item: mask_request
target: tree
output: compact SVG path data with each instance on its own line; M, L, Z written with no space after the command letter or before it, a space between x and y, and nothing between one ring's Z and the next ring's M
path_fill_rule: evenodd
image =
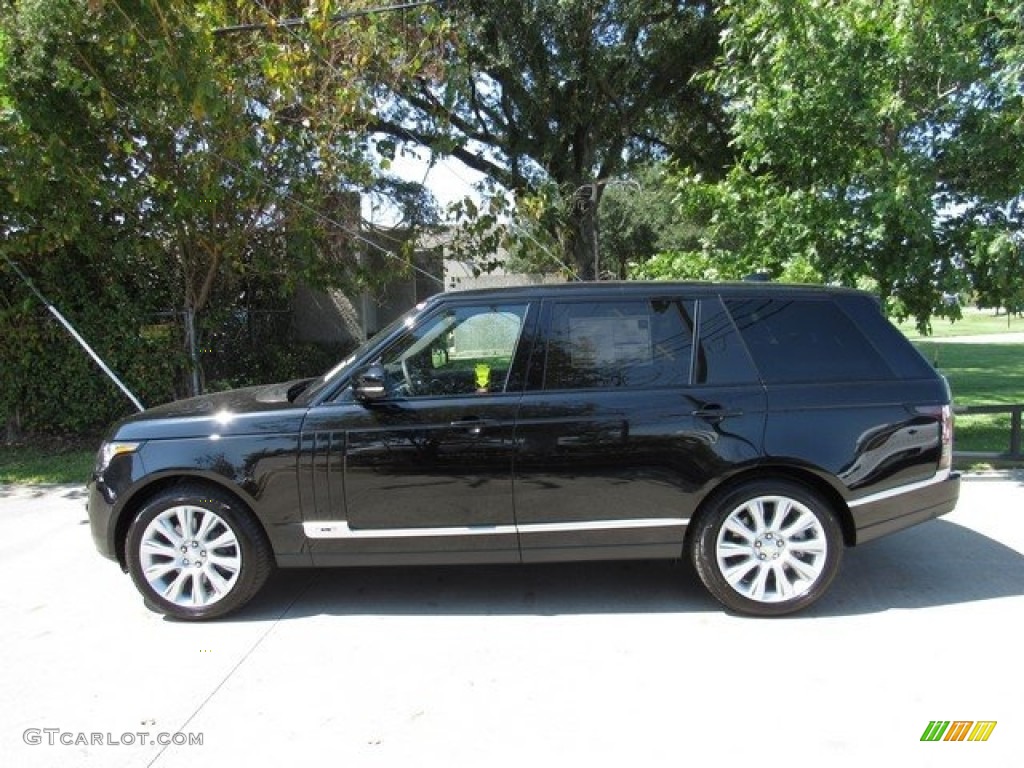
M1024 159L1024 6L1013 2L992 1L987 4L991 30L985 52L987 67L986 77L977 84L965 114L961 134L964 140L944 146L948 185L958 192L952 201L959 213L949 222L950 238L964 259L974 295L980 306L1005 307L1009 313L1024 309Z
M393 56L373 65L375 83L423 69L430 62L420 48L372 21L339 26L328 22L328 3L311 13L304 2L240 4L226 0L20 0L0 22L4 53L0 103L5 105L0 156L17 161L0 171L13 205L0 213L5 250L40 266L66 252L91 253L103 261L96 234L113 222L135 267L129 272L153 277L149 293L169 300L182 321L184 348L191 363L186 392L201 391L202 316L215 296L234 302L248 274L274 275L282 283L351 284L364 279L352 238L351 193L374 182L364 127L370 98L358 77L374 54L395 47L421 56ZM274 20L278 14L309 12L303 29L272 28L264 35L215 35L215 29L234 22Z
M1006 223L994 223L989 226L978 227L973 233L973 257L970 264L970 276L979 306L1006 309L1008 320L1012 315L1024 312L1024 281L1020 278L1024 270L1024 246L1019 235L1012 235Z
M555 246L560 253L551 259L582 278L595 277L598 236L597 212L606 189L628 167L646 158L671 156L688 166L714 172L721 169L729 152L719 102L692 78L707 67L716 53L719 28L709 0L499 0L472 0L449 7L458 37L450 46L444 80L426 77L392 82L380 90L382 108L371 127L404 142L415 142L459 159L518 197L509 212L522 214L542 203L549 209L532 217L544 231L527 250L544 240L541 253Z
M603 274L618 279L627 279L631 271L639 269L658 253L679 251L696 247L699 243L700 229L695 222L681 216L675 201L676 191L670 164L662 162L640 166L625 177L608 186L600 210L600 258Z
M851 284L868 280L897 314L914 317L923 329L932 315L957 311L941 299L945 292L964 290L978 239L970 234L997 221L1019 233L1022 174L1020 58L1012 66L1005 56L1006 37L1020 28L1019 10L1000 0L730 0L720 8L725 30L722 55L710 82L727 102L740 159L722 181L682 173L679 188L686 211L708 223L700 253L729 272L764 270L780 275L794 258L813 268L825 281Z
M118 199L131 189L123 181L125 169L110 154L106 141L92 141L90 135L107 118L98 102L93 110L73 96L86 88L67 65L67 56L59 54L60 33L45 33L52 16L59 22L69 20L76 9L71 3L22 4L0 19L0 253L6 260L0 262L0 409L5 415L8 437L16 436L22 427L82 431L124 413L125 405L111 385L94 374L89 361L43 309L7 265L6 259L17 259L43 288L45 293L73 319L116 370L129 377L137 391L148 403L174 394L168 370L179 360L162 344L137 332L168 297L159 290L158 268L147 260L148 249L135 247L133 207ZM50 85L38 93L22 90L30 81L46 79Z

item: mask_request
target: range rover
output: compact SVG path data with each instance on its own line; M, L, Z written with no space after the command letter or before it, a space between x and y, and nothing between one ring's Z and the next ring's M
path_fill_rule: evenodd
M100 448L89 490L90 527L98 550L128 572L149 606L178 619L208 619L239 609L258 592L273 568L540 562L645 558L689 559L709 592L731 611L760 616L790 614L819 600L837 574L844 550L952 511L959 493L959 475L951 470L952 418L949 386L883 315L874 296L848 289L766 284L658 283L572 284L446 293L430 298L362 345L354 354L318 379L217 393L155 407L114 425Z

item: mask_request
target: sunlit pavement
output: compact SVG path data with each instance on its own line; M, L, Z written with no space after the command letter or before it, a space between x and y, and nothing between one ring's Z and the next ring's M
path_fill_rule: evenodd
M1024 474L968 478L954 514L849 552L830 594L809 612L783 620L752 620L729 615L707 596L690 568L670 563L298 571L278 573L253 605L233 618L203 625L173 622L147 611L127 576L92 549L81 488L0 488L0 670L0 763L10 766L475 766L567 766L754 765L1017 766L1024 748ZM921 742L923 732L932 721L996 721L986 742Z

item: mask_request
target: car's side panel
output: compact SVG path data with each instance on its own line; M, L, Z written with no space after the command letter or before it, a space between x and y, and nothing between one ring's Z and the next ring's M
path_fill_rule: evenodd
M303 429L302 482L304 488L305 528L315 564L384 564L390 562L514 562L520 559L512 506L513 423L518 394L485 394L477 396L395 400L367 406L355 402L311 408Z
M960 473L941 472L932 479L864 497L851 504L857 526L856 541L858 545L943 515L953 511L959 495L960 485Z
M765 436L765 455L772 460L808 461L838 479L848 489L847 498L852 498L929 478L935 474L941 453L941 424L938 418L918 411L914 405L940 402L939 387L932 382L859 382L848 384L819 384L777 385L768 387L768 407L770 415Z
M638 556L679 557L686 527L700 498L719 479L758 458L764 419L764 397L758 386L715 391L670 389L630 392L596 392L526 393L516 428L517 453L515 479L516 515L524 561L592 559ZM713 399L723 414L709 418L698 415Z
M298 434L223 435L214 433L206 438L151 440L142 443L136 453L117 457L105 471L90 483L90 509L96 510L92 515L93 535L103 553L115 557L119 547L118 532L124 533L141 500L147 497L150 489L186 479L201 480L222 488L237 496L255 513L281 563L309 564L295 469L298 447Z
M723 478L756 461L760 456L765 414L764 392L741 348L739 361L731 354L739 338L722 318L717 299L706 308L689 298L668 291L642 304L632 300L598 299L590 303L546 302L541 322L542 334L516 424L515 505L524 561L597 559L620 557L679 557L688 523L703 496ZM625 361L608 377L600 361L615 357L618 342L624 342ZM743 383L708 385L707 379L721 373L723 361ZM562 382L576 380L583 386L566 388ZM622 330L615 328L618 315L627 326ZM659 386L642 386L648 380Z

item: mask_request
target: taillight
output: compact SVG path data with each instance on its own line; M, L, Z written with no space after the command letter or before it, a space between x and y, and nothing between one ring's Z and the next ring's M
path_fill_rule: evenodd
M938 466L939 471L952 469L954 421L953 408L951 405L920 407L915 409L918 413L939 419L941 450Z
M952 465L954 422L954 416L952 406L947 404L941 407L941 444L942 448L939 465L939 469L950 469Z

